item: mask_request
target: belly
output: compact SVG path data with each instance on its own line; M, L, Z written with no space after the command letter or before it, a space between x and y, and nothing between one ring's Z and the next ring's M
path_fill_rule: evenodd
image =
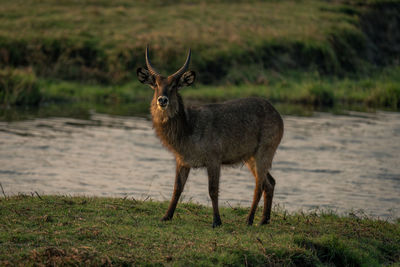
M220 164L229 165L241 163L247 161L250 157L254 156L256 148L255 144L233 145L229 144L224 146L220 143L219 145L213 144L204 145L198 144L185 151L185 153L181 155L181 160L187 165L195 168L204 167L208 166L208 165L217 163Z

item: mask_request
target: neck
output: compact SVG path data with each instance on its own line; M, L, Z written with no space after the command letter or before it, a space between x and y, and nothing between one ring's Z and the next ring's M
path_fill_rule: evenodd
M151 110L153 125L156 133L162 142L166 147L174 152L179 153L184 144L188 137L190 130L185 112L184 104L180 95L177 95L177 103L175 103L176 109L171 106L164 111L159 109L156 102L154 98L151 105Z

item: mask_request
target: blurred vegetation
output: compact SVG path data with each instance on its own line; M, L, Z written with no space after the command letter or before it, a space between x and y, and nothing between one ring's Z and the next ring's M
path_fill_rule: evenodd
M380 108L394 111L400 107L400 67L392 67L361 78L342 78L326 76L322 76L317 72L304 73L296 71L283 73L271 72L266 75L267 77L263 84L246 83L234 85L197 85L183 89L181 92L188 105L195 104L199 102L217 102L235 98L257 96L266 97L276 105L284 104L308 106L314 108L326 108L357 109L364 110ZM139 113L147 113L153 92L151 88L140 83L135 80L121 85L115 85L83 84L79 82L50 80L40 80L39 86L47 89L42 91L42 100L47 103L69 103L74 102L102 104L113 107L127 105L136 105L135 111ZM284 108L280 111L286 114L291 112Z
M161 222L160 217L167 208L168 202L139 201L131 199L55 196L37 196L23 195L0 198L0 266L7 266L193 266L363 266L397 266L400 262L400 221L389 222L370 218L360 212L352 212L345 216L339 216L332 212L317 210L290 214L277 206L273 211L270 225L248 227L245 222L248 209L239 207L221 208L222 226L215 229L211 228L212 216L212 208L190 203L179 203L174 219L168 222ZM261 218L261 209L257 209L256 220Z
M23 69L0 69L0 103L4 103L6 105L14 104L17 105L36 105L41 101L41 96L37 79L35 75L31 69L21 70Z
M75 100L112 102L116 99L141 100L142 94L136 82L136 68L144 65L144 46L150 43L152 61L163 74L172 73L182 65L189 47L193 52L191 68L197 71L201 90L204 85L223 87L253 88L259 85L271 86L271 75L289 79L288 84L296 86L295 75L298 83L305 85L310 83L310 75L318 76L317 83L301 90L309 92L306 102L318 106L332 106L337 102L335 88L325 83L333 79L337 85L355 81L357 88L371 76L378 77L381 72L398 72L400 54L400 1L389 0L360 1L356 0L321 1L317 0L301 1L292 0L276 1L271 0L233 1L216 0L144 1L119 0L115 1L95 0L80 1L32 0L0 0L0 68L6 73L9 69L28 70L26 74L38 77L43 101L65 99L65 87L74 86L99 91L88 98L76 96ZM373 107L382 107L398 110L399 81L388 82L390 86L379 84L378 88L360 88L372 94L363 94L362 103ZM132 93L124 89L133 84ZM10 100L2 99L2 103L13 104ZM36 100L22 103L36 104ZM349 90L348 95L358 94ZM12 77L2 75L3 80ZM21 91L16 87L14 95ZM291 93L297 93L298 89L293 89ZM297 98L293 95L286 98ZM55 90L56 85L62 86Z

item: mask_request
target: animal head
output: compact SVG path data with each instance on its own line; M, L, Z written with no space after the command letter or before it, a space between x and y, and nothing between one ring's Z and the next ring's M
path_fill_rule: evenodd
M166 77L161 76L151 64L149 57L149 48L147 45L145 55L147 68L138 68L137 71L138 80L144 84L148 84L154 91L153 103L155 103L160 111L166 111L172 109L177 109L178 95L178 90L184 86L188 86L194 83L195 79L195 71L187 71L190 62L191 54L190 48L188 54L186 61L182 67L176 72L170 76Z

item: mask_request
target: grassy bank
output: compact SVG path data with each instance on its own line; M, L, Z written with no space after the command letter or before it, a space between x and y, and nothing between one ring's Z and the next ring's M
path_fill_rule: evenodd
M202 83L210 83L222 80L243 66L257 66L262 69L276 69L297 68L316 69L322 72L336 74L364 69L361 63L367 57L366 52L369 42L362 31L360 17L364 13L365 7L336 1L329 2L313 0L307 1L184 1L136 1L120 0L111 2L99 0L95 1L16 1L2 0L0 10L0 65L13 67L32 66L37 75L65 79L86 80L110 83L123 81L132 76L132 71L144 62L143 51L146 44L152 44L154 64L164 66L164 70L170 72L176 70L183 62L186 50L189 46L194 51L192 61L196 69L202 74L201 79Z
M345 76L370 72L370 65L398 64L400 57L399 33L395 30L400 26L400 2L391 0L367 1L320 1L316 0L302 1L287 0L283 1L219 1L215 0L191 1L136 1L120 0L111 2L99 0L95 1L58 1L54 0L38 1L20 1L0 0L0 67L32 67L37 76L67 80L92 81L103 83L117 83L131 79L137 67L144 64L143 51L146 44L151 44L153 63L168 73L176 70L183 62L187 48L191 47L193 51L192 66L201 74L200 81L207 84L228 81L239 72L251 68L255 71L250 79L254 81L266 70L282 71L289 70L317 71L322 74Z
M258 96L266 97L275 104L289 104L315 108L321 108L325 107L332 108L338 107L348 109L375 109L398 110L400 106L400 67L383 69L370 77L358 78L339 78L322 76L317 73L290 72L283 74L271 72L264 76L263 84L246 83L237 85L223 85L215 86L198 84L192 87L182 89L181 93L186 101L191 103L200 102L206 103L215 102L241 97ZM31 87L40 88L37 92L40 96L40 101L46 103L89 103L110 105L129 104L136 104L139 111L147 112L153 92L150 88L136 81L119 85L82 84L77 82L37 79L19 79L20 83L25 82ZM21 97L12 97L16 99L25 100Z
M340 217L331 213L320 212L289 214L283 211L274 210L270 226L245 226L246 208L221 208L223 226L216 229L211 228L211 209L203 206L182 203L178 206L175 218L170 222L159 222L160 217L166 209L167 203L126 199L49 196L34 197L21 195L0 200L0 265L6 266L43 264L48 265L161 265L205 265L209 266L232 265L291 265L314 266L324 264L342 266L377 266L383 264L400 263L400 224L365 218L353 214L348 217Z
M266 76L263 84L246 83L237 85L222 85L216 86L198 84L192 87L184 88L181 92L187 105L218 102L235 98L255 96L265 97L271 101L281 114L290 115L312 115L314 111L324 111L336 113L342 113L346 110L352 110L372 112L376 110L398 111L400 107L400 67L384 69L368 77L360 78L342 78L321 76L317 73L307 73L295 72L283 74L271 72ZM137 81L116 85L91 84L71 81L53 80L38 78L29 70L11 70L2 73L7 77L13 77L6 83L0 79L0 87L5 84L11 88L4 91L3 108L0 108L0 120L9 120L7 121L53 116L64 116L88 119L91 111L116 115L133 116L149 116L149 106L153 93L151 89ZM2 74L0 70L0 78Z
M135 1L121 0L110 2L100 0L86 1L20 1L0 0L0 102L2 106L19 105L37 105L45 103L76 102L99 104L139 103L148 99L147 93L136 81L135 68L144 65L144 46L151 43L151 56L155 65L165 74L175 71L183 63L188 46L193 50L191 68L198 72L198 88L184 91L189 100L206 102L253 95L267 96L275 103L299 104L318 108L339 106L354 109L365 109L375 108L400 110L400 87L399 78L400 44L400 2L396 0L352 1L297 1L293 0L277 1L223 1L219 0L185 1Z

